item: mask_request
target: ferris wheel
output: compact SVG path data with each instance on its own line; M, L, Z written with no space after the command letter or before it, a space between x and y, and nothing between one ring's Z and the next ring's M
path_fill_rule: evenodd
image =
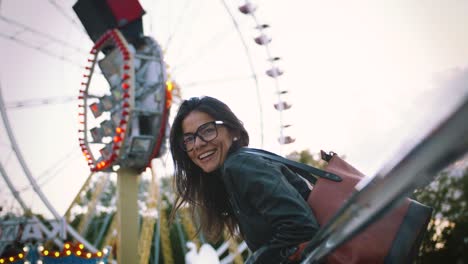
M36 235L52 241L56 246L65 248L67 238L76 241L96 258L104 257L103 244L117 246L113 217L116 202L115 195L116 189L114 171L104 161L105 151L95 150L92 162L83 158L83 146L77 143L77 130L84 129L76 117L80 96L77 91L88 73L84 73L89 54L95 44L90 40L73 11L74 1L43 1L40 8L5 0L0 3L0 17L2 56L5 60L0 73L0 104L2 113L1 160L0 202L2 219L18 220L24 224L35 223L40 227ZM194 4L190 1L140 1L146 13L143 19L145 35L151 36L158 54L164 57L161 75L173 85L171 106L175 110L180 100L191 96L210 95L225 101L244 116L257 116L245 122L254 132L254 143L260 146L264 144L264 129L269 125L277 128L278 133L273 136L279 145L291 143L295 140L286 134L288 125L284 121L283 112L292 106L286 101L288 91L280 88L279 79L283 72L280 57L273 53L269 25L260 19L260 7L249 1L214 1ZM157 148L154 157L160 157L143 176L138 195L142 234L139 239L140 258L157 264L159 254L148 252L160 245L164 261L170 260L169 237L164 229L162 204L171 205L171 194L162 188L159 178L171 174L163 142ZM217 249L226 262L233 260L246 247L240 241L220 245ZM193 221L181 214L177 223L178 241L183 241L187 235L194 235ZM22 216L37 214L56 220L45 224L39 219L26 220ZM80 107L90 109L97 108L97 95L88 96L89 102ZM1 240L0 255L11 241ZM32 227L28 241L33 241L36 230ZM156 236L162 241L156 246L152 242ZM265 118L271 112L277 117L272 120ZM151 165L149 159L141 168ZM107 73L95 71L101 77ZM53 254L67 254L57 251ZM165 134L161 130L160 139ZM204 241L199 238L198 245Z

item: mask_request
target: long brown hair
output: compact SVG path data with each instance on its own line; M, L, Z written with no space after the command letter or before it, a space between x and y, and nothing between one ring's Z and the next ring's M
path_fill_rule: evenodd
M225 125L232 134L237 136L238 140L234 141L229 151L230 153L240 148L249 144L249 136L242 123L235 115L227 105L217 99L206 96L201 98L196 97L185 100L180 107L172 125L170 136L170 148L175 168L174 183L176 195L176 201L171 213L171 221L173 220L176 213L184 203L188 203L193 220L199 218L199 226L197 230L202 232L209 240L214 241L218 240L226 227L231 235L235 234L238 222L234 215L228 199L226 190L219 171L217 170L211 173L206 173L193 162L182 148L181 143L183 133L182 122L192 110L206 113L216 120L223 121Z

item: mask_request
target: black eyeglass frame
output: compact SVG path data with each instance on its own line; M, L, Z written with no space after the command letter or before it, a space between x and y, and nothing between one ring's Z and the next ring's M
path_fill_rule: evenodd
M219 125L223 125L226 123L225 122L218 120L214 120L216 121L211 121L203 124L199 126L195 132L196 133L187 133L182 136L184 137L188 135L192 135L193 137L193 144L192 148L188 150L186 146L184 138L183 137L181 143L180 141L180 146L185 152L189 152L193 150L194 148L197 137L207 143L217 138L218 134L218 130L217 126ZM216 134L212 139L208 140L207 140L200 135L200 129L202 129L206 128L209 124L214 124L214 126Z

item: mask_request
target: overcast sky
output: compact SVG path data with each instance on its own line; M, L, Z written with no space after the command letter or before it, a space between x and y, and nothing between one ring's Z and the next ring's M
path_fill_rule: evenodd
M462 80L466 80L468 61L468 36L466 32L468 2L455 0L439 1L258 1L257 19L270 25L266 32L273 38L270 47L271 55L282 57L278 64L285 72L279 79L279 89L290 91L285 99L294 106L283 115L284 123L293 125L284 132L296 139L296 143L280 148L278 142L278 114L272 106L277 101L275 82L264 74L269 66L265 49L255 44L252 39L258 35L253 18L239 13L236 8L242 1L232 1L228 4L248 45L247 53L230 17L221 1L141 1L147 13L144 18L145 32L155 38L166 50L166 61L175 80L181 85L183 97L210 95L225 101L244 122L251 135L253 147L261 147L260 112L258 100L262 102L264 129L264 148L285 154L295 150L330 150L345 155L349 161L368 175L372 175L409 142L413 142L428 132L468 91ZM75 1L1 0L0 13L4 19L0 21L0 33L17 38L10 40L0 35L0 82L10 121L19 145L28 165L48 197L60 213L64 212L89 173L77 144L77 102L53 103L41 106L17 108L10 107L14 102L47 98L77 97L87 53L93 46L71 8ZM1 162L31 207L41 209L41 204L30 190L14 156L4 129L0 134ZM4 183L0 179L0 203L9 205L14 203ZM260 91L258 99L253 74L258 74ZM254 69L250 68L249 59L253 61Z

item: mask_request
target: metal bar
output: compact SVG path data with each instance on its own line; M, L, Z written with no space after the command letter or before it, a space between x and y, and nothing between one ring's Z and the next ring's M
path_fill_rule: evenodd
M91 172L89 176L87 178L85 182L75 196L75 197L72 202L69 206L65 214L64 213L64 217L68 223L69 221L70 223L70 217L71 209L81 200L80 195L85 189L86 187L87 189L89 185L93 176L94 176L94 172Z
M17 190L15 188L7 174L2 164L0 162L0 173L7 184L10 190L15 198L20 204L25 214L27 215L31 214L31 219L36 222L38 223L42 230L48 233L51 233L48 229L36 216L32 214L29 207L27 207L24 201ZM60 239L56 238L52 239L56 245L60 247L63 247L63 243ZM3 251L3 248L4 247L0 246L0 255Z
M161 211L166 209L163 208L162 201L161 188L159 184L158 184L155 189L156 195L156 200L157 218L156 227L153 233L154 257L153 255L153 264L158 264L159 262L160 247L161 237L160 238L161 232L161 215L162 217ZM155 172L156 164L154 163L151 167L152 175L156 176L155 175ZM157 160L153 159L153 163Z
M81 220L78 226L77 231L84 236L88 233L88 230L96 213L96 207L101 199L105 188L106 188L109 183L110 179L109 175L103 175L96 184L94 188L94 192L92 194L91 200L88 204L87 212L86 214Z
M52 52L43 48L43 46L39 45L33 45L29 43L30 42L18 38L14 36L11 36L2 32L0 32L0 37L8 40L16 42L22 45L23 46L28 48L37 50L37 51L54 58L57 59L61 60L74 66L80 68L84 68L77 62L73 61L73 60L62 55L55 54Z
M0 86L0 110L4 125L13 150L14 151L21 166L34 190L52 214L56 219L60 219L60 216L52 205L45 196L35 180L25 161L17 143L12 131L8 117L6 111L1 89Z
M71 225L65 224L68 233L79 242L83 244L87 249L94 253L95 252L99 251L76 231L75 231Z
M28 107L33 107L54 104L73 102L78 100L76 96L65 96L61 97L54 97L42 98L32 99L20 101L7 102L6 104L6 108L9 109L21 108Z
M356 186L358 190L329 222L319 231L310 244L314 249L302 263L314 263L321 260L340 245L350 239L360 231L386 213L417 188L425 185L436 177L437 173L451 163L455 161L468 151L468 95L467 93L458 108L439 125L433 129L418 143L397 158L389 163L369 181L360 183Z
M18 191L14 186L7 174L2 164L0 162L0 173L5 181L11 192L22 208L25 214L29 214L30 212L30 208L29 208L21 197Z
M154 260L152 263L158 264L159 262L160 242L160 222L161 217L158 211L158 217L155 231L154 232L153 245L154 243L154 256L153 260ZM163 207L159 205L159 203L158 202L159 207ZM163 210L165 209L161 209L159 210Z
M19 27L26 31L30 32L30 33L38 35L53 42L58 43L58 44L71 49L75 51L76 52L80 52L86 54L86 51L82 49L78 46L76 46L72 43L59 39L54 36L50 34L45 32L41 32L24 24L7 17L0 15L0 20L2 20L7 23L11 25Z
M98 248L101 243L105 233L109 230L111 221L115 215L112 213L108 213L105 218L104 222L102 225L98 235L93 245L97 248ZM115 199L113 199L111 203L113 206L115 203ZM105 246L107 245L102 245Z

